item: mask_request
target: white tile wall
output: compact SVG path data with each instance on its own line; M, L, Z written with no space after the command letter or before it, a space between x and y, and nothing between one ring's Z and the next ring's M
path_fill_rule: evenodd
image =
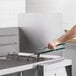
M29 12L32 13L30 12L37 13L44 13L57 12L61 12L63 5L63 0L26 0L26 12L29 13Z
M76 7L75 9L76 5L76 0L64 0L64 9L62 13L63 13L63 17L64 17L63 21L64 25L63 23L64 29L67 28L65 29L70 29L75 23L76 25Z
M18 13L22 13L25 12L25 0L0 0L0 27L7 27L11 26L9 27L13 26L17 26L17 17Z

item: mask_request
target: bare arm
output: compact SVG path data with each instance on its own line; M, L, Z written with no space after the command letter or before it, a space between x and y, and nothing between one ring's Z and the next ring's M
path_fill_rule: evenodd
M76 25L74 25L71 29L71 30L64 34L64 35L57 39L57 41L62 42L66 42L66 41L71 39L76 36Z
M72 29L60 37L53 41L49 43L48 44L48 48L51 48L49 49L53 48L54 49L55 48L57 44L64 42L66 42L66 41L71 39L76 36L76 25L75 25L71 28Z

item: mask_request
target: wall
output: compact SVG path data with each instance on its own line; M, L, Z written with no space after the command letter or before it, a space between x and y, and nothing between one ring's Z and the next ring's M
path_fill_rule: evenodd
M17 24L17 17L18 13L24 13L25 11L25 0L0 0L0 27L10 27L15 26L16 28Z
M65 0L26 0L26 12L29 13L44 13L57 12L61 12L63 9L63 1Z
M74 0L69 0L71 1L67 0L26 0L26 13L47 13L54 12L58 12L63 14L63 25L64 29L68 29L71 28L75 23L76 25L76 9L75 11L76 3L75 5L76 1Z
M76 25L76 8L75 10L76 4L76 0L64 0L64 7L62 12L63 14L63 21L64 25L63 23L64 29L67 28L65 29L70 29L75 23Z

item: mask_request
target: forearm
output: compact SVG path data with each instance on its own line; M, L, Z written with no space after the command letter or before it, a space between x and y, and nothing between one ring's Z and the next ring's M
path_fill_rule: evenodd
M71 29L71 30L64 34L64 35L57 39L58 42L66 42L66 41L71 39L76 36L76 25L74 25Z

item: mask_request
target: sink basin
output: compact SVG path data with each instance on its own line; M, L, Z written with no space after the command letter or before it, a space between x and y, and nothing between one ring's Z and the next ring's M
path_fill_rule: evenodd
M39 57L41 58L27 56L14 56L16 57L12 56L9 56L9 58L5 57L3 60L1 57L0 62L0 69L4 69L8 68L13 67L24 65L25 65L29 64L43 61L51 59L52 59L54 58L49 58Z

